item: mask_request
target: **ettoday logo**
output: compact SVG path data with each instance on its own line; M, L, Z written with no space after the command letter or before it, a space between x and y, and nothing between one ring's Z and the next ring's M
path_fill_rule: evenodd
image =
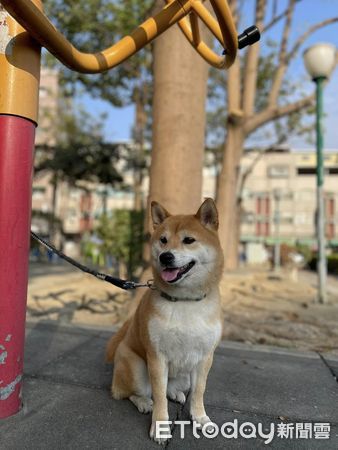
M220 426L212 422L207 423L202 426L195 422L179 420L180 421L157 421L155 432L157 438L168 439L172 437L169 425L173 424L179 427L180 438L184 440L187 430L186 426L192 425L191 432L196 439L200 439L202 434L206 439L213 439L220 435L226 439L237 439L241 438L248 439L254 439L261 438L266 445L272 442L275 437L282 439L330 439L330 423L273 423L267 424L247 422L239 423L238 418L232 421L226 422Z
M207 423L202 426L194 421L160 421L156 422L156 437L167 439L172 437L169 428L172 423L179 427L181 440L185 438L186 430L186 426L192 424L192 434L197 439L201 439L201 434L208 439L212 439L216 437L220 434L227 439L237 439L240 437L247 439L259 437L263 439L265 444L269 444L273 440L275 433L275 424L270 424L270 429L265 433L266 425L263 429L263 424L259 423L256 425L250 422L244 422L239 424L238 419L234 419L233 421L224 423L220 426L212 422Z

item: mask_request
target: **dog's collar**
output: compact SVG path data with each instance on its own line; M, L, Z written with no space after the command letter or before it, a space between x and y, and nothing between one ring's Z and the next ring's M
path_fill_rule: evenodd
M182 298L170 296L170 295L162 291L160 291L160 293L161 297L167 300L172 302L183 301L199 301L203 300L206 296L206 294L205 293L202 297L194 298Z

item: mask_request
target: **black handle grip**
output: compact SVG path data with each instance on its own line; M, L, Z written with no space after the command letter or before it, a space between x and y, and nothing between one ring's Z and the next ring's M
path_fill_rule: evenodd
M242 49L247 46L255 43L259 41L261 36L260 33L259 28L254 25L253 25L244 30L243 33L238 36L238 49ZM227 51L226 48L223 52L223 56L227 54Z
M251 45L259 41L260 37L260 32L258 28L254 25L253 25L244 30L243 33L238 36L238 48L241 49L249 45Z

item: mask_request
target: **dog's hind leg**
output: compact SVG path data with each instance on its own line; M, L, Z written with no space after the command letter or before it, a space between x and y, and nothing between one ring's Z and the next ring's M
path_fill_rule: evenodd
M134 395L129 396L129 400L135 405L140 412L146 414L152 411L153 407L153 402L151 398L151 387L148 373L146 364L144 360L137 356L132 362L132 368L134 376Z
M117 400L127 398L133 393L133 378L128 361L123 357L119 357L116 355L114 363L113 375L113 379L111 389L112 394L113 398Z
M151 387L145 361L129 348L123 341L119 346L116 353L114 367L114 371L112 387L112 394L115 399L129 398L141 413L147 413L152 411Z
M186 397L185 392L189 391L190 385L190 373L185 373L183 374L179 374L175 377L168 379L167 396L170 399L179 403L184 404L186 401Z

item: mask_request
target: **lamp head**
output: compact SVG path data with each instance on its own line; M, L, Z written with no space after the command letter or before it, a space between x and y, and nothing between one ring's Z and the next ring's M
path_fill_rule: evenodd
M303 54L304 62L307 71L313 80L320 78L328 79L330 76L336 64L337 58L337 51L335 46L331 44L325 43L318 43L305 50Z

